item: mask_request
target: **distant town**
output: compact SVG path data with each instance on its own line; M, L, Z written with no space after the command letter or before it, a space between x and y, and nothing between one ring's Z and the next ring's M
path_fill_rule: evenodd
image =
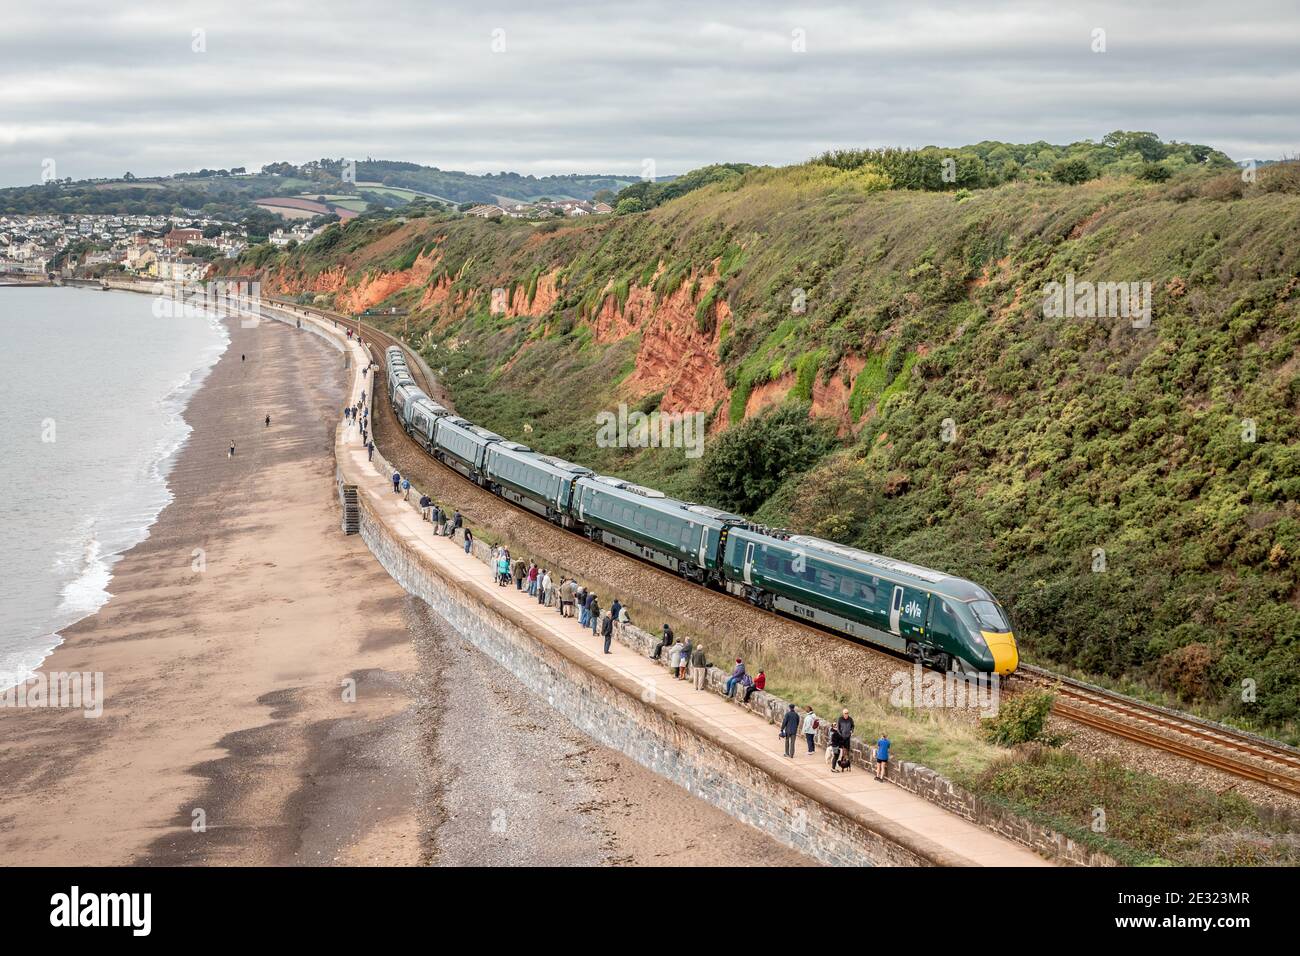
M58 215L0 216L0 274L28 276L98 276L110 272L183 281L201 279L211 262L219 258L235 258L250 245L243 226L197 215L174 216ZM275 231L267 240L278 245L310 239L315 231L301 225Z
M276 247L291 247L311 240L330 224L321 221L291 222L251 239L245 225L204 215L201 211L186 211L181 215L112 215L64 214L0 215L0 275L36 277L99 277L109 273L188 282L201 279L214 259L237 257L252 244L267 242ZM532 203L464 204L458 211L467 216L532 220L610 214L615 209L603 201L569 200L540 200ZM287 200L270 200L258 204L271 213L284 212L271 204Z

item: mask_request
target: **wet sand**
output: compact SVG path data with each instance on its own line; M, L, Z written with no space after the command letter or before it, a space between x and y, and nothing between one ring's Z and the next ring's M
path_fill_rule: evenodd
M70 709L0 709L0 761L6 773L0 812L0 858L10 864L687 864L801 864L809 861L581 735L391 580L358 538L342 535L333 479L332 433L343 398L341 356L315 338L272 321L250 330L231 322L232 344L193 400L186 416L194 430L169 479L175 498L144 541L116 564L108 605L70 629L43 669L105 674L104 716L91 720Z

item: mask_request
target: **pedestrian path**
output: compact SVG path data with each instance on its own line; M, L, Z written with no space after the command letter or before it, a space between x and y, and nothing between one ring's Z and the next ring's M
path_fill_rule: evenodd
M891 827L937 844L975 866L1049 866L1053 864L1025 847L974 824L914 794L877 780L865 767L846 774L832 774L821 751L809 756L801 734L794 760L784 757L776 726L708 690L696 691L690 681L675 681L664 667L615 640L605 655L602 639L578 625L576 618L562 618L556 610L539 605L527 592L496 585L489 565L467 553L458 542L436 535L415 506L419 493L412 487L410 501L392 491L391 472L378 454L370 462L355 427L343 427L338 452L349 482L356 482L358 494L367 496L374 513L406 544L437 564L448 579L458 581L488 605L504 602L591 665L602 665L645 687L654 687L654 705L665 711L690 714L713 727L733 751L760 768L780 769L788 778L798 779L805 794L836 795L888 822ZM355 376L352 402L360 396L360 378ZM361 348L348 343L359 360Z

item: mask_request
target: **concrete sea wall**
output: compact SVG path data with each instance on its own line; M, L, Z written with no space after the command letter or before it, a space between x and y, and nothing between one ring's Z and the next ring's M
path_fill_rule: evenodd
M648 690L611 669L579 661L532 623L506 606L489 607L440 572L439 565L407 547L371 509L361 495L361 535L381 563L406 590L425 601L475 647L509 671L523 686L543 699L564 718L597 742L616 750L731 815L822 862L835 865L955 865L966 861L938 846L847 804L838 808L804 793L800 782L760 768L736 755L708 726L684 715L662 711Z

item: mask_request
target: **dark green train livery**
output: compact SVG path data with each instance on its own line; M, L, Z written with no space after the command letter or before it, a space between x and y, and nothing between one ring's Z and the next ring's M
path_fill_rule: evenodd
M1019 663L1015 642L1004 611L991 594L975 583L944 573L809 536L772 534L750 529L737 529L729 535L723 559L725 589L767 609L778 610L896 650L939 669L975 673L1012 674Z
M579 479L575 520L585 527L590 537L653 562L701 583L718 574L720 545L727 528L741 524L745 519L718 510L669 498L661 492L615 478L601 476Z
M966 579L820 539L761 528L740 516L665 496L662 492L611 477L597 475L580 465L537 452L457 417L427 397L413 382L400 349L388 350L390 398L405 427L434 457L491 491L558 524L578 530L595 540L673 571L690 580L730 592L762 608L786 613L861 640L893 649L944 670L1009 675L1018 667L1017 646L1004 609L987 590Z

